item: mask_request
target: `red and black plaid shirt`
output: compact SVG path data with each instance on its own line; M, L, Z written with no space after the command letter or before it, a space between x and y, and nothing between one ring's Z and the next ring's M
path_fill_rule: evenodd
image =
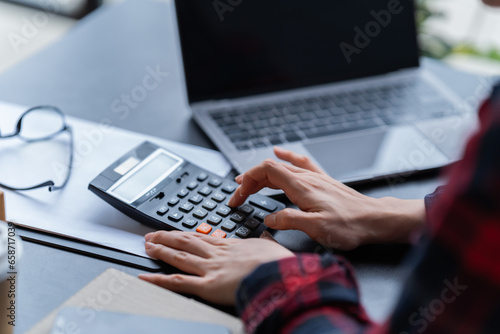
M406 333L500 333L500 84L480 110L481 130L469 140L463 160L452 167L448 185L426 198L428 221L429 226L421 244L414 251L413 257L415 265L393 314L384 324L377 324L371 321L360 304L359 290L350 264L338 256L321 257L313 254L298 254L296 258L290 258L262 265L243 281L237 293L237 306L248 332L277 333Z

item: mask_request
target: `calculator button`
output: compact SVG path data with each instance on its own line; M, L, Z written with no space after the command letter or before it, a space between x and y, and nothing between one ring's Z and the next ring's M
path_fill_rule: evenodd
M177 195L178 195L178 197L182 198L186 197L189 193L190 192L186 189L182 189Z
M218 192L214 194L211 198L215 201L219 202L219 203L224 201L226 198L227 197L222 194Z
M233 221L239 223L244 222L242 221L246 218L245 217L242 213L238 212L236 212L232 214L230 218Z
M220 186L222 184L222 180L219 178L213 178L209 180L208 184L212 187L216 188Z
M217 207L217 203L213 201L209 200L206 200L202 205L202 207L210 211L216 208Z
M226 206L222 206L217 209L216 213L221 216L226 217L231 213L231 208L230 208Z
M236 224L234 222L227 220L221 226L222 229L228 232L232 232L236 227Z
M211 236L221 238L226 238L226 233L219 229L218 229L212 233Z
M238 237L245 238L249 236L251 231L247 228L243 226L241 226L235 233Z
M200 194L204 196L207 196L211 194L212 192L212 190L207 186L206 186L202 188L197 192Z
M158 215L163 216L169 211L169 208L165 206L161 206L158 210L157 213Z
M169 213L168 219L169 217L169 220L176 222L178 222L183 219L183 215L179 212L174 212L170 214Z
M188 202L184 203L181 207L180 205L179 210L184 211L182 212L188 213L193 210L194 206L194 205Z
M199 184L195 181L193 181L191 182L187 185L188 190L189 189L190 190L194 190L198 185Z
M262 211L258 211L254 214L254 218L255 218L260 221L262 222L268 214L266 212Z
M205 218L208 214L208 212L206 210L200 209L199 208L197 209L193 212L193 216L199 219L201 219Z
M274 204L268 199L251 199L250 202L250 204L265 210L271 212L275 211L277 208L278 207Z
M228 184L224 185L221 189L222 191L226 193L231 194L236 190L236 186L232 184Z
M190 202L197 205L198 204L202 202L203 201L203 197L201 195L197 194L189 198L189 202Z
M217 225L221 223L222 219L220 216L215 215L211 215L207 220L208 223L212 225Z
M203 172L204 173L200 173L197 178L197 180L201 182L205 181L208 177L208 174Z
M178 197L173 197L169 200L168 205L170 206L174 206L178 204L180 200L179 199Z
M239 211L246 215L250 215L254 210L255 209L251 206L247 204L245 204L238 208Z
M206 223L201 223L196 230L198 232L203 234L207 234L211 232L212 231L212 227Z
M249 218L245 223L245 226L252 230L255 230L260 224L261 223L257 220L253 218Z
M197 221L194 219L187 219L181 224L184 226L188 228L193 228L197 225Z

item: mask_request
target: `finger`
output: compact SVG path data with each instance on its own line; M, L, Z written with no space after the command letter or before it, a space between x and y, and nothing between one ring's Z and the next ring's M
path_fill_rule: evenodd
M304 155L299 154L289 150L284 149L280 147L275 146L274 151L277 157L282 160L289 162L295 166L315 172L325 174L325 172L318 166L313 163L310 158Z
M219 247L222 246L227 245L234 242L240 241L242 239L231 239L215 237L210 235L206 235L198 233L196 233L198 238L199 238L205 242L213 246Z
M176 232L160 231L150 233L145 236L145 240L150 242L154 244L161 244L177 250L185 251L192 254L205 258L209 258L210 255L213 251L211 245L201 240L194 233Z
M272 233L270 233L266 230L264 230L260 236L260 237L258 238L267 240L272 241L278 243L271 234Z
M137 277L143 280L164 288L178 293L189 294L194 295L198 295L203 287L204 289L203 278L201 277L187 275L175 274L171 275L157 274L142 274Z
M271 159L267 159L267 160L247 171L243 176L242 182L228 203L232 207L238 206L244 203L244 202L249 195L253 194L266 187L277 189L282 189L287 195L291 195L302 189L297 189L296 177L294 173L279 163Z
M205 275L205 269L208 263L208 260L184 251L179 250L175 249L159 244L154 244L150 242L146 242L145 246L147 254L153 258L158 259L183 271L189 273L201 276Z
M271 228L278 230L300 230L307 233L310 230L316 225L311 223L316 219L315 213L305 212L299 210L287 208L278 212L267 216L264 221L265 225Z

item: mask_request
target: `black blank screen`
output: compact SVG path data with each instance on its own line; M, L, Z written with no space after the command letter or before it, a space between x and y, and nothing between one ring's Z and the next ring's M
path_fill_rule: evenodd
M418 51L414 16L413 1L405 0L293 0L222 0L218 2L211 0L176 0L176 6L189 102L236 97L326 83L380 74L404 68L418 66ZM340 46L342 42L355 46L355 26L365 32L368 23L372 30L369 44L351 55L351 63L347 61ZM402 8L400 13L390 15L390 23L383 27L374 19L373 12L386 11L390 2ZM217 2L230 6L231 10L217 12L214 6ZM381 28L376 35L376 24Z

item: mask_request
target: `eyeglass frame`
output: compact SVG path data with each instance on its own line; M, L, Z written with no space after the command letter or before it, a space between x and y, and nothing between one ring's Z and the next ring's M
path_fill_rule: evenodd
M67 124L65 115L59 108L52 106L46 106L42 105L33 107L27 110L20 116L14 133L7 135L2 135L0 132L0 139L8 139L18 137L22 140L29 143L44 141L49 140L67 131L70 137L70 158L67 175L64 181L60 186L56 186L54 180L49 180L34 186L22 188L13 187L0 183L0 188L13 191L25 191L48 187L50 192L64 188L68 184L72 169L74 157L74 138L72 128ZM21 134L23 118L28 114L39 109L49 109L59 114L63 122L63 127L58 131L48 136L34 139L25 138L19 134Z

